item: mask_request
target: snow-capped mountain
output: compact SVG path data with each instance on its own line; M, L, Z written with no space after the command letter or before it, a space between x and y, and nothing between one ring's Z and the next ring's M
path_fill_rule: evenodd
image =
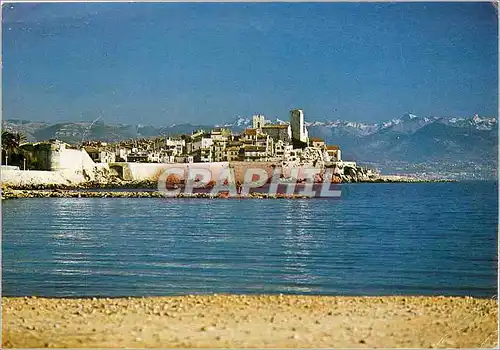
M252 118L246 118L238 116L236 119L231 122L226 123L218 125L215 126L217 126L234 129L232 130L236 131L239 131L246 128L251 128L252 126ZM281 120L281 119L276 118L272 120L266 120L267 123L276 124L287 124L290 122Z
M411 134L428 125L436 122L456 127L468 127L472 126L478 130L492 130L496 128L497 122L497 118L482 118L477 115L467 118L437 117L434 116L422 117L409 113L400 117L378 123L369 124L360 122L346 121L339 120L326 122L305 122L308 127L340 128L357 135L362 136L367 136L382 131L386 132L391 131L407 134Z
M494 130L497 126L497 118L483 118L476 114L471 118L454 118L456 117L443 118L443 123L453 126L458 127L473 127L478 130Z
M313 127L336 128L343 129L345 132L365 136L363 135L368 135L377 131L381 129L379 124L368 124L357 122L346 121L338 120L333 121L323 122L306 122L306 126L309 128Z
M231 128L229 127L246 128L251 127L252 123L252 119L250 118L246 118L240 117L238 116L235 120L229 123L226 123L220 126L225 127Z
M386 133L388 129L395 132L406 134L410 134L415 132L425 126L431 123L435 122L440 118L432 117L420 117L410 113L408 113L399 118L392 119L391 121L382 123L380 129L381 130L385 130Z
M367 123L337 119L330 121L306 121L310 136L322 138L329 144L337 144L341 146L345 157L361 161L386 160L417 162L448 160L456 159L461 161L470 160L475 162L490 161L496 159L497 140L497 118L481 117L477 115L463 118L452 117L418 116L412 113L408 113L399 117L377 123ZM237 118L232 122L224 125L232 129L236 132L251 126L251 118ZM278 119L272 123L288 123Z
M472 117L465 118L428 116L423 117L408 113L400 117L378 123L367 123L343 120L323 121L304 121L308 128L313 127L336 128L341 129L350 134L354 134L360 136L367 136L382 131L392 131L406 134L410 134L429 124L436 122L456 127L474 127L478 130L491 130L496 128L497 122L497 118L487 118L476 115ZM238 116L235 120L215 126L220 126L230 128L234 128L236 132L237 130L252 127L252 119ZM290 122L276 118L277 119L265 121L275 124L287 124Z

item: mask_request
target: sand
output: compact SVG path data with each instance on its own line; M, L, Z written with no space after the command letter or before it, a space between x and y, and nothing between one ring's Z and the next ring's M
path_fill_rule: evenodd
M386 347L439 347L443 348L458 347L484 348L497 346L497 300L453 297L355 297L211 295L202 296L129 298L57 299L28 297L24 298L2 297L3 347L219 347L354 347L359 348Z

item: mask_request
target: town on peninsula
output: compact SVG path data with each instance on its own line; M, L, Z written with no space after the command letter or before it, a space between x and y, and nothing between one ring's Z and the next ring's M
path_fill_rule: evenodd
M242 133L234 133L230 128L218 127L208 130L196 130L191 133L174 136L136 139L110 143L85 139L85 133L80 144L69 144L56 139L33 143L23 142L22 135L4 132L2 145L3 150L2 181L4 198L15 198L25 196L126 196L126 192L110 194L104 192L80 193L69 193L58 191L32 193L28 190L66 190L86 188L155 188L163 172L172 167L188 169L204 167L216 173L224 169L231 169L235 182L242 183L247 169L263 169L270 178L276 169L281 169L281 179L294 182L304 181L293 171L302 167L317 168L320 178L330 170L329 183L371 182L426 182L432 180L406 176L382 175L375 169L359 165L353 160L343 160L340 145L328 145L323 139L309 136L303 109L292 109L289 114L289 122L272 123L263 115L253 115L252 127L244 129ZM166 178L167 183L182 186L186 179L182 175ZM158 193L144 192L133 196L156 196Z
M8 0L2 7L2 112L0 146L0 202L2 206L2 326L1 347L7 349L94 348L265 349L500 348L498 313L498 162L498 2L244 2L114 1L38 2Z

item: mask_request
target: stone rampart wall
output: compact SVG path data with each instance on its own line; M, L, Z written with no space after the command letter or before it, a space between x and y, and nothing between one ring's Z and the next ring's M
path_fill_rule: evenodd
M22 170L2 170L0 174L2 184L7 184L15 186L30 186L35 185L58 184L71 185L82 183L85 181L84 175L75 173L71 171L36 171L30 170L26 171Z

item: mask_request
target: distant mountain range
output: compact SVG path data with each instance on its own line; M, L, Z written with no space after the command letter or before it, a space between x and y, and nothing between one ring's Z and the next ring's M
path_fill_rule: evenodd
M475 116L467 118L439 117L422 117L411 114L407 114L402 117L379 123L369 124L349 121L307 122L309 136L322 138L329 144L341 145L344 159L354 159L361 162L376 162L401 161L411 163L449 161L481 163L496 163L498 146L497 119ZM223 126L238 132L251 126L251 118L238 117L234 121L218 125L195 125L187 123L161 127L139 125L107 124L103 122L96 123L88 130L91 123L85 122L61 123L54 124L21 120L3 120L3 129L21 132L31 141L38 141L56 138L71 143L79 143L83 140L98 140L112 142L126 139L152 137L162 135L167 136L190 133L198 129L209 130L216 126ZM278 119L272 123L286 123Z

